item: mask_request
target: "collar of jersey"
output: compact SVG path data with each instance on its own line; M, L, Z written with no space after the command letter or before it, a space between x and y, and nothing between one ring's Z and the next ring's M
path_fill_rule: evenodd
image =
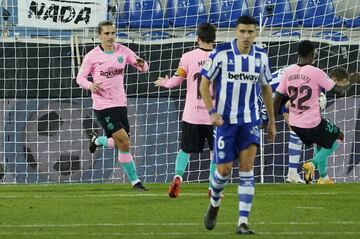
M232 43L232 47L234 51L235 54L238 55L243 55L245 54L241 54L238 49L236 45L236 43L237 39L234 39ZM248 55L253 55L254 48L254 44L253 46L252 44L251 49Z

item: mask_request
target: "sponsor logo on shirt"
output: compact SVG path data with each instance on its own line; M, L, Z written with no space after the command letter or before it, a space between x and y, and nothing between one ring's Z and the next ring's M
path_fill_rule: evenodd
M240 80L252 81L256 81L260 78L256 75L248 74L245 73L235 74L228 72L228 77L229 79Z
M260 67L261 65L261 59L257 58L256 57L255 62L256 67Z
M122 75L123 73L123 69L114 69L116 70L108 71L100 71L100 76L105 76L107 78L112 78L118 75Z

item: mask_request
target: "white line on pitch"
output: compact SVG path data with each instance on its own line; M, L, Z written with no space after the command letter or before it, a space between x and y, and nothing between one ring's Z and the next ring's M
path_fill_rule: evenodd
M31 227L29 228L52 227L114 227L135 226L165 226L163 227L171 226L169 227L176 226L200 226L204 223L183 223L179 222L167 223L142 223L138 222L136 223L110 223L88 224L21 224L0 224L0 228L26 228ZM315 222L258 222L250 223L253 225L313 225L324 224L324 222L313 221ZM341 225L339 224L348 225L353 225L360 224L360 221L330 221L325 224L334 224ZM236 223L232 222L220 222L216 224L225 225L232 225Z
M33 195L27 196L25 192L21 195L0 195L0 199L6 199L27 198L29 197L34 198L90 198L123 197L160 197L158 196L164 197L168 197L168 194L162 193L142 193L137 193L114 194L93 194L71 195L50 195L37 195ZM258 197L281 196L297 196L304 195L303 193L259 193L254 196ZM310 192L305 195L309 196L316 196L333 195L337 195L337 193L331 192ZM198 197L202 197L207 196L207 193L182 193L181 196ZM225 195L232 196L237 196L237 193L226 193L225 191ZM48 193L47 191L43 193Z
M324 209L324 207L320 207L306 206L297 206L299 207L295 207L295 209L308 210L308 209L311 210L316 209L314 210L319 210Z
M123 233L120 232L116 233L90 233L82 232L84 233L68 232L22 232L24 233L18 232L0 232L0 235L50 235L79 236L83 235L94 236L153 236L173 236L182 235L180 236L187 235L189 236L194 235L232 235L235 233L233 232L192 232L168 232L170 233L162 232L156 232L150 231L152 232L145 232ZM257 232L258 235L317 235L334 235L338 234L345 235L360 235L360 232L356 231L335 231L321 232L317 231L295 232L269 232L263 231L265 232Z

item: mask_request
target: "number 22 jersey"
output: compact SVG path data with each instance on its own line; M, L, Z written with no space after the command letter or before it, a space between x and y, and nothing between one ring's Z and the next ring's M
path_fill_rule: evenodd
M288 95L290 100L289 115L289 125L301 128L313 128L320 124L321 120L319 101L320 92L324 89L326 91L330 91L336 84L329 78L325 72L318 68L310 65L291 65L284 71L279 85L275 91L283 95Z

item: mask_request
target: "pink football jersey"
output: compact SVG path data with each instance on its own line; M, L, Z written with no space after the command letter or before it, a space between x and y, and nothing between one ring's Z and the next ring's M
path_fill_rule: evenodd
M319 101L319 97L322 90L329 91L335 86L335 83L320 69L310 65L298 66L300 65L292 65L285 69L278 87L276 91L284 95L288 95L290 99L289 118L289 125L301 128L313 128L320 124L321 120Z
M163 87L171 88L180 85L185 78L187 81L187 87L186 100L182 120L192 124L196 124L211 125L211 120L204 102L201 97L199 88L202 76L201 77L200 71L203 65L208 58L212 50L206 50L198 48L184 54L180 61L179 66L174 76L169 79L162 84Z
M115 47L115 51L111 54L107 54L98 46L96 47L87 54L84 59L76 80L79 85L84 89L88 89L92 83L88 79L89 74L91 74L93 78L93 82L100 82L102 90L92 94L93 104L95 110L100 110L108 108L123 106L127 106L127 98L124 87L124 72L127 64L131 65L135 68L141 71L146 71L150 68L145 61L144 67L140 67L136 65L136 60L138 57L131 49L116 42Z

